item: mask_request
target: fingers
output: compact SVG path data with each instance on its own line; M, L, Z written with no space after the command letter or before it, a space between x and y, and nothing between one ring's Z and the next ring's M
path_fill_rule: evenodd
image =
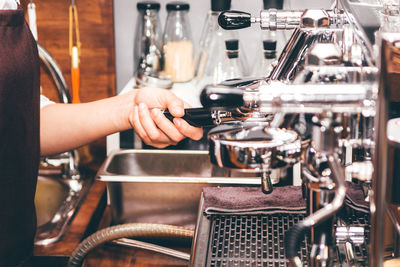
M149 96L148 91L141 91L136 96L136 104L134 110L131 123L139 137L147 144L157 147L164 147L168 145L175 144L187 137L196 140L201 139L203 135L202 130L189 125L185 120L176 117L182 117L184 114L184 108L191 107L186 103L185 103L172 92L165 90L159 90L150 95ZM175 117L173 123L165 117L161 110L167 108L172 116Z
M194 140L200 140L203 136L203 132L201 128L194 127L190 125L184 120L180 118L174 118L174 124L179 131L181 133L187 137L188 137Z
M164 107L168 108L169 112L175 117L182 117L184 114L184 102L180 99L173 93L169 91L165 91L164 94L161 95L160 99L160 103L162 107Z
M146 104L142 103L139 106L139 120L148 137L151 141L151 142L160 144L172 144L178 142L171 139L161 130L157 127L154 121ZM165 118L165 120L167 120L168 121L169 120Z
M169 139L165 134L156 127L150 115L150 112L145 104L138 105L140 106L135 106L133 111L133 115L131 119L131 124L134 129L136 133L146 144L159 148L163 148L167 146L173 144L177 144L173 140Z
M171 121L165 117L161 110L157 109L153 109L151 112L151 115L154 122L161 131L170 139L176 143L177 143L186 137L182 134L179 131Z

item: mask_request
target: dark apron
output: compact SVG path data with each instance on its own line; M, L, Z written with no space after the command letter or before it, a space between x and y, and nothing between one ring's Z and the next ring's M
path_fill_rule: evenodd
M0 266L16 266L27 260L32 255L33 243L36 227L36 221L34 201L40 152L39 125L40 79L39 61L36 43L24 19L24 11L20 8L16 10L0 10Z

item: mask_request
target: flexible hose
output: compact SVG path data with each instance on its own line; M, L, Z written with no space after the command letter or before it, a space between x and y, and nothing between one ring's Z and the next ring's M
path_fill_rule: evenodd
M176 238L189 239L193 238L194 232L192 229L170 225L158 224L134 223L129 224L125 224L109 227L96 232L81 242L72 254L68 262L68 267L74 267L81 266L84 259L90 250L106 242L125 237L146 237L169 238Z
M299 267L303 266L301 262L301 260L297 253L303 239L305 233L308 228L308 227L303 224L303 222L299 222L299 223L290 228L287 232L285 236L285 247L286 257L289 261L291 265L289 266Z

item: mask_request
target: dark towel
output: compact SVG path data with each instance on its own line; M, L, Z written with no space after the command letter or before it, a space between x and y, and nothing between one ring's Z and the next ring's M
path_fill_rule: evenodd
M301 187L295 186L286 186L284 187L275 187L272 193L268 194L264 194L259 187L207 187L203 189L204 205L204 212L206 215L219 214L265 214L288 213L306 213L305 201L302 197Z
M364 193L362 188L361 185L350 182L346 182L347 191L346 192L345 204L349 207L353 209L361 212L368 213L370 212L369 203L365 199Z
M306 213L306 202L302 197L301 187L295 186L285 186L283 187L275 187L271 194L263 194L260 187L209 187L203 188L204 208L203 210L206 215L221 214L265 214L288 213ZM369 213L369 202L365 201L363 190L360 185L350 182L346 182L347 191L346 192L345 205L360 212Z

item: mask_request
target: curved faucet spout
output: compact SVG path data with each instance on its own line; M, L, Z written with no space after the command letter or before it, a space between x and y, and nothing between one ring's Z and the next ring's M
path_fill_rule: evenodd
M48 71L49 71L52 77L56 87L59 97L61 103L71 103L71 97L69 93L68 88L62 73L59 67L48 51L41 45L38 42L37 47L38 45L38 51L40 59L46 67Z

